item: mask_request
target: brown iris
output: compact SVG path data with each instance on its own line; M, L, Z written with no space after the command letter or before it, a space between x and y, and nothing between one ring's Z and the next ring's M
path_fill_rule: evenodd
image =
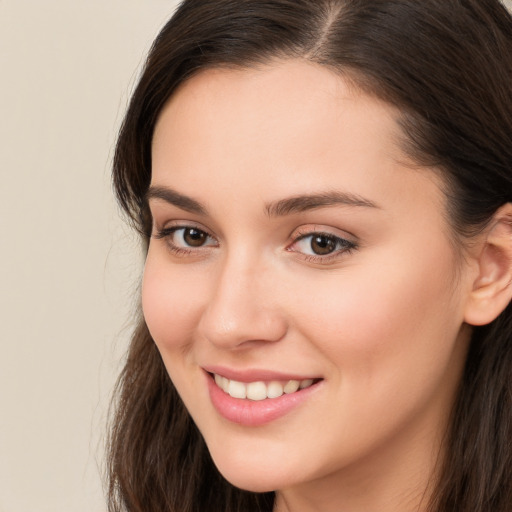
M314 253L318 255L324 255L332 253L336 248L337 243L335 239L331 237L323 235L314 235L311 240L311 248Z
M183 234L183 238L187 245L194 247L198 247L202 246L206 242L208 235L204 232L194 228L185 229Z

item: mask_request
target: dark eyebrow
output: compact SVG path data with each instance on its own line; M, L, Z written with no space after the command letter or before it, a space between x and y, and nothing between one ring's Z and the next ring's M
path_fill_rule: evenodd
M371 201L360 196L344 192L330 191L329 192L306 195L295 196L267 204L265 208L267 213L271 217L282 216L330 206L340 205L373 208L379 208L376 204Z
M340 205L373 208L379 208L375 203L359 196L344 192L333 191L329 192L295 196L266 204L265 209L267 214L271 217L282 216L330 206ZM197 201L170 188L159 186L151 186L146 193L145 198L148 203L150 199L158 199L163 200L187 212L202 215L208 215L207 209Z
M151 186L148 190L145 197L147 203L151 199L158 199L163 200L181 209L190 213L202 215L207 215L207 209L197 201L187 196L181 194L167 187L155 186Z

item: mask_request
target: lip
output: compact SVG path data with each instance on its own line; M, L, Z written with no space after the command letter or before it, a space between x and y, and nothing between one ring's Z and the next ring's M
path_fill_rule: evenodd
M320 388L323 380L319 380L307 388L288 394L284 394L277 398L254 401L247 399L240 399L232 397L217 386L211 373L217 373L226 377L230 378L225 372L209 372L205 371L205 375L210 398L213 406L223 418L233 423L249 427L259 427L274 421L286 415L312 397ZM268 372L271 377L267 379L262 378L267 372L256 372L257 379L252 378L253 372L240 372L235 371L226 373L233 375L232 379L241 382L249 382L257 380L300 380L280 373ZM246 380L240 380L242 376Z
M232 380L245 383L260 381L268 382L270 381L307 380L305 379L320 380L319 376L315 376L300 374L283 373L283 372L261 369L255 369L239 370L215 365L210 366L203 366L204 371L211 374L217 374Z

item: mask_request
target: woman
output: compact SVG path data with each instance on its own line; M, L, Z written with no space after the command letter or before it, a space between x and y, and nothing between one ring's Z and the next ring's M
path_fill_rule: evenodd
M114 181L118 199L145 241L147 256L142 289L142 314L121 379L110 450L110 505L112 511L368 511L507 512L512 506L512 332L510 308L512 269L512 19L498 0L277 0L185 1L156 39L125 118L115 155Z

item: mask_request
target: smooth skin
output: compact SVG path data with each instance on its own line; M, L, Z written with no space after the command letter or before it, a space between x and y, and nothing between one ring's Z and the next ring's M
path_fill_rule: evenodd
M445 215L445 199L438 174L412 165L401 150L397 109L356 90L332 71L304 61L290 59L246 70L221 69L205 71L189 80L174 94L161 113L153 139L152 191L161 191L149 199L154 225L143 280L143 308L146 321L170 376L204 438L219 470L234 485L253 491L277 490L276 509L280 512L408 512L425 510L455 393L463 368L471 329L466 323L489 323L510 301L510 229L506 221L510 208L502 209L487 231L468 250L458 247ZM221 417L210 401L203 367L217 365L240 370L267 370L321 377L322 382L308 400L279 419L258 427L240 426ZM284 201L303 196L315 196L298 201Z

